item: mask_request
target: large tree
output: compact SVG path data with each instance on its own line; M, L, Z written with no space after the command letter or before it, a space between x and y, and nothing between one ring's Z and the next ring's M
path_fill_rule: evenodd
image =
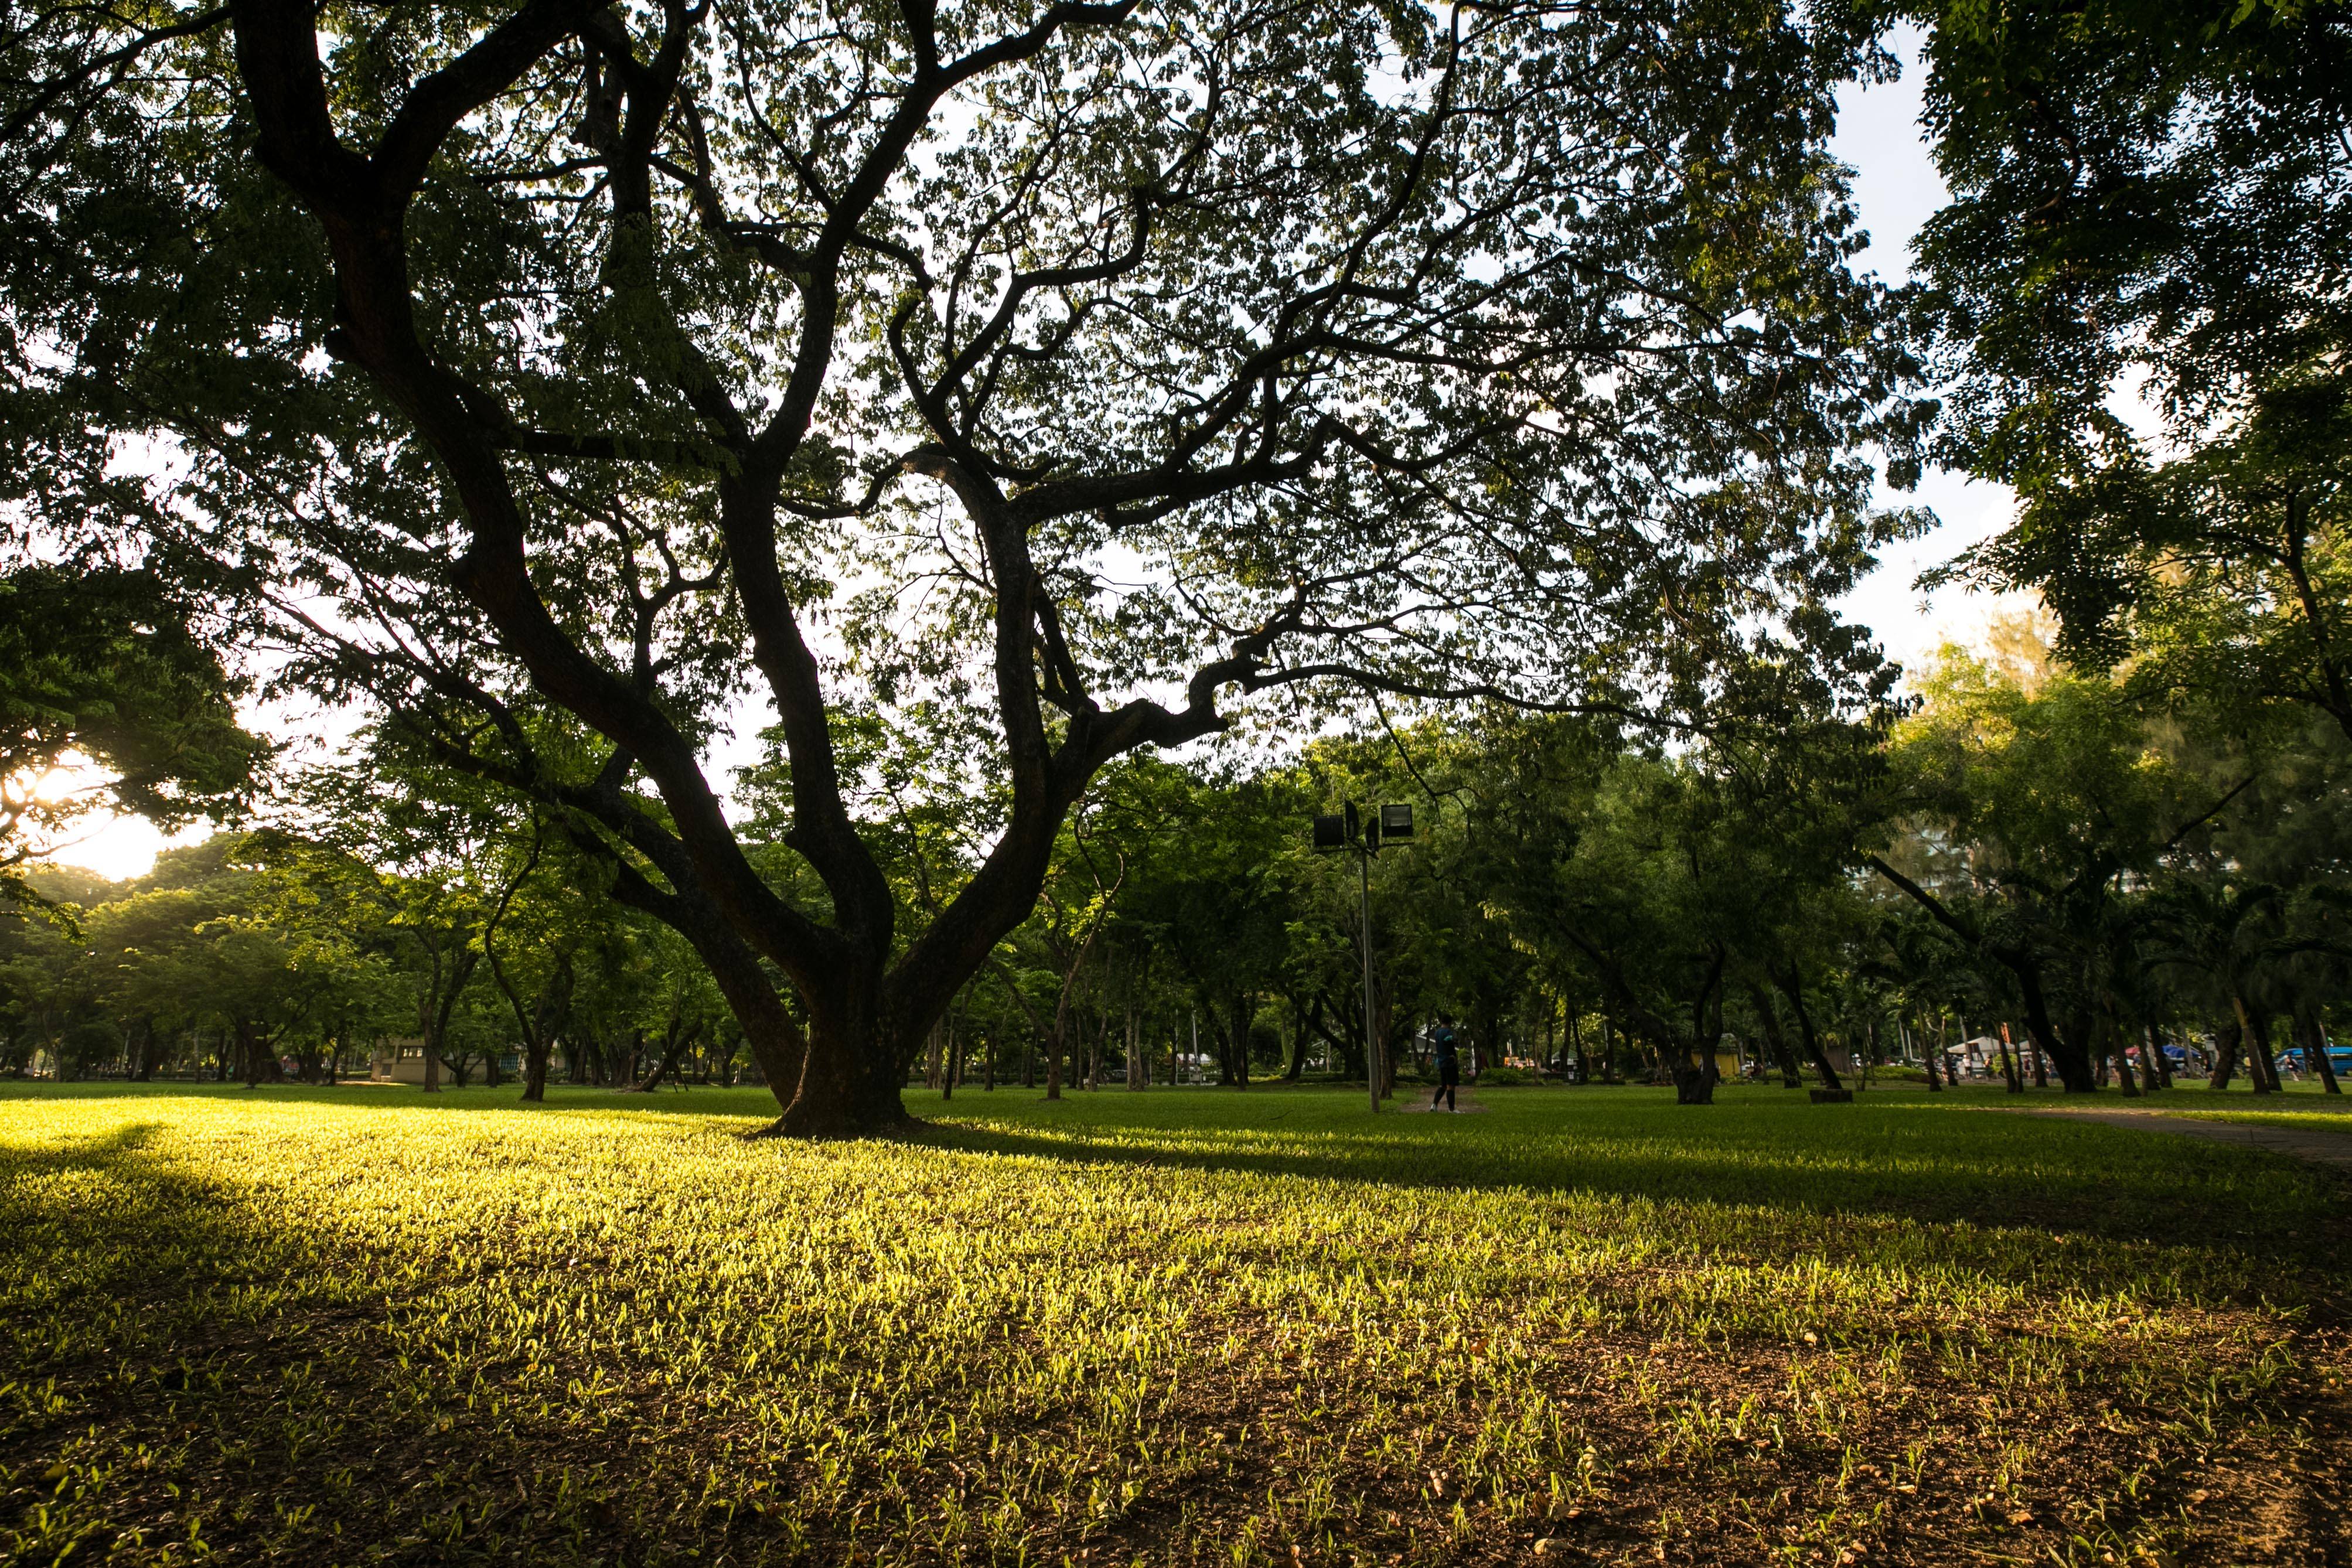
M1837 83L1876 63L1837 7L1801 13L1777 0L1546 1L1434 10L1348 0L911 0L867 8L768 0L531 0L394 7L235 0L225 6L52 9L3 38L8 411L16 437L55 474L37 504L194 547L273 598L299 650L289 678L382 704L442 761L527 797L612 863L615 895L676 927L709 967L785 1107L779 1130L822 1134L897 1122L905 1064L955 992L1032 907L1070 808L1111 758L1226 728L1240 700L1351 687L1701 721L1727 669L1809 660L1866 697L1876 655L1823 610L1892 524L1869 513L1865 447L1905 453L1913 427L1879 290L1851 277L1852 211L1824 144ZM961 701L985 715L1006 797L1002 831L943 907L908 933L835 750L845 702ZM789 845L824 891L801 898L730 826L709 746L744 700L772 709L790 785ZM161 453L143 489L122 483L125 435Z

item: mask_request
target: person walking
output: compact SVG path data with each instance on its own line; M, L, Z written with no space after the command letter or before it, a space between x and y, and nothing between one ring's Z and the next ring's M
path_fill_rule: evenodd
M1441 1014L1431 1036L1438 1080L1429 1110L1435 1111L1441 1100L1449 1112L1456 1110L1455 1095L1460 1078L1458 1042L1455 1032L1444 1016Z

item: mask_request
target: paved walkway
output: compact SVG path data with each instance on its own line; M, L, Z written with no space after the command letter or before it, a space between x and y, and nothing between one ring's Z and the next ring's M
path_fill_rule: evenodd
M2352 1134L2263 1123L2201 1120L2161 1110L2036 1109L2027 1113L2067 1117L2137 1129L2172 1133L2261 1149L2352 1171Z

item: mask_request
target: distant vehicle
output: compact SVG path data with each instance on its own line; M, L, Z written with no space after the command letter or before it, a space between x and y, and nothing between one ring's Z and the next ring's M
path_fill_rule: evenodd
M2327 1050L2327 1059L2334 1075L2340 1079L2352 1077L2352 1044L2333 1044ZM2274 1069L2281 1072L2307 1070L2302 1047L2294 1047L2282 1054L2274 1060Z

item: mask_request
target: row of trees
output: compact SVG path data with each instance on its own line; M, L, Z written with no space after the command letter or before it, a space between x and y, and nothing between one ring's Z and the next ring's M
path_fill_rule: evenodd
M1735 1047L1796 1083L1842 1089L1839 1064L1926 1053L1967 1022L2015 1024L2011 1075L2139 1092L2170 1081L2164 1045L2198 1040L2222 1084L2242 1069L2260 1091L2277 1088L2273 1056L2298 1047L2323 1076L2329 1015L2342 1008L2352 944L2352 843L2344 816L2345 737L2298 708L2184 703L2152 665L2116 677L2060 663L2034 620L2002 626L1990 650L1946 649L1913 710L1884 732L1833 729L1752 745L1643 746L1608 726L1511 716L1314 744L1299 763L1231 783L1142 763L1108 776L1063 843L1045 911L1020 935L1038 984L1027 1017L1045 1021L1047 998L1078 1001L1072 1047L1091 1064L1142 1018L1200 1019L1212 1032L1221 1082L1323 1060L1360 1079L1365 1038L1353 859L1317 856L1305 841L1307 816L1342 802L1417 801L1423 830L1371 866L1375 1029L1393 1064L1442 1014L1479 1056L1577 1063L1580 1078L1634 1069L1675 1080L1699 1100L1717 1054Z
M1748 744L1647 745L1620 726L1508 713L1313 742L1295 760L1236 770L1138 757L1105 770L1056 839L1038 908L997 947L899 1071L941 1092L1008 1081L1066 1087L1365 1076L1367 1031L1356 859L1313 850L1307 824L1339 803L1412 802L1421 829L1370 864L1373 1037L1392 1075L1442 1015L1478 1064L1528 1058L1592 1079L1646 1075L1704 1100L1718 1055L1735 1049L1795 1084L1843 1090L1848 1063L1923 1053L1973 1021L2015 1025L2009 1074L2143 1092L2169 1081L2164 1043L2200 1040L2218 1079L2275 1089L2274 1055L2303 1047L2315 1066L2352 958L2352 825L2343 807L2344 734L2300 710L2184 703L2151 663L2120 676L2066 667L2032 620L2012 621L1981 651L1947 648L1913 710L1885 730L1832 726ZM5 972L13 1068L42 1046L63 1071L200 1069L251 1080L348 1072L387 1037L416 1041L434 1078L498 1081L505 1058L535 1097L551 1073L616 1087L731 1080L753 1066L725 1000L668 928L594 892L597 868L543 821L512 821L456 774L394 771L381 744L367 767L388 788L352 792L349 770L329 775L310 816L366 825L337 843L280 832L223 836L125 887L51 885L83 906L76 926L21 923ZM981 863L964 846L991 824L986 796L942 786L943 736L871 722L848 740L901 926L917 933Z
M165 851L150 875L118 885L67 868L41 868L28 880L39 908L0 929L0 1072L21 1076L38 1063L60 1078L190 1076L246 1082L325 1082L372 1072L383 1057L419 1058L425 1088L519 1078L524 1099L541 1099L551 1074L618 1089L650 1089L665 1079L732 1082L741 1059L741 1037L707 977L665 929L614 908L587 906L544 874L530 846L489 843L473 858L452 854L428 872L384 870L343 849L277 833L224 833L199 846Z

